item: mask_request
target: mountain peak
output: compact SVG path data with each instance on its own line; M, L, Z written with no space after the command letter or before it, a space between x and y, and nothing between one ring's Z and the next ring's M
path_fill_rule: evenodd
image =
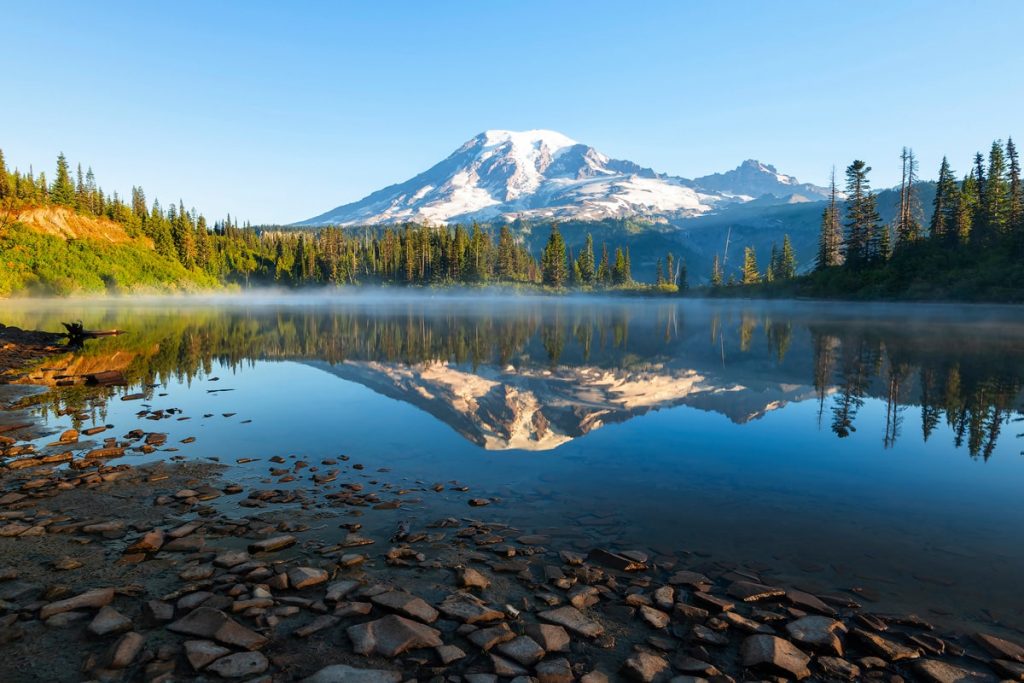
M495 147L509 142L516 147L536 147L545 146L553 152L567 147L576 146L578 142L557 131L542 129L519 131L492 129L479 134L476 139L482 139L485 147Z

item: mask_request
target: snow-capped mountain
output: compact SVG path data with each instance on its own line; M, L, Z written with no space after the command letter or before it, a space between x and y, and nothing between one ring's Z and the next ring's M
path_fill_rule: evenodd
M776 172L772 166L747 161L739 169L693 181L654 172L631 161L613 159L558 132L546 130L515 131L493 130L476 135L443 161L408 181L379 190L356 202L347 204L297 224L306 226L376 224L410 221L436 223L520 218L596 220L615 217L683 218L702 215L724 205L745 202L768 193L781 199L796 194L823 197L825 189L797 182L794 178Z
M828 189L807 183L800 183L795 177L780 173L771 165L748 158L736 169L697 178L693 181L695 185L706 191L721 193L748 201L767 195L779 198L786 198L790 204L797 201L814 201L828 198Z

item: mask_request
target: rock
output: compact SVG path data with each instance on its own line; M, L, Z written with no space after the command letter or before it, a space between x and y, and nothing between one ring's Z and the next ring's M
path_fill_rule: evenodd
M634 571L640 571L647 568L646 562L637 560L624 554L615 553L602 549L594 549L587 554L587 561L596 564L627 572Z
M485 589L489 587L491 582L484 574L470 567L463 567L458 570L458 578L460 587L467 588L476 588Z
M792 590L788 590L785 594L786 598L795 606L805 611L810 611L834 617L836 615L836 611L814 595L802 591Z
M810 672L807 665L811 659L788 641L771 635L754 635L746 638L741 645L741 657L743 666L749 668L758 667L785 676L791 676L799 680L809 676Z
M355 589L359 587L359 583L351 580L342 580L331 583L327 587L327 592L325 597L325 601L330 602L339 602Z
M295 630L294 635L301 638L305 638L318 632L335 625L340 622L340 617L332 615L322 615L317 617L309 623Z
M520 664L528 667L533 665L545 656L546 651L535 641L531 637L523 635L516 637L509 641L501 643L497 646L497 650L502 654Z
M287 574L289 583L293 589L302 589L324 583L328 580L329 576L325 570L317 568L307 567L295 567L288 570Z
M489 505L490 501L486 499L480 498L475 498L468 501L469 506L476 507L480 507Z
M112 669L123 669L129 666L136 658L144 645L145 639L142 635L136 632L129 632L120 637L113 645L108 652L107 659L107 666Z
M199 671L212 662L231 653L231 650L215 643L209 640L188 640L184 642L185 653L186 657L194 670Z
M504 618L504 613L492 608L473 596L463 593L454 593L446 598L438 607L441 612L451 618L460 620L467 624L497 621Z
M1024 647L1016 643L989 634L981 633L974 634L974 640L991 654L999 659L1008 660L1024 663Z
M85 565L80 561L69 557L64 557L57 560L53 563L53 569L61 571L69 571L80 568Z
M929 659L922 659L915 662L913 666L914 670L922 680L931 683L994 683L993 677L979 672L967 670L941 661Z
M742 631L749 633L762 633L773 634L776 632L771 627L743 616L735 612L725 612L719 617L726 623Z
M476 630L468 635L468 639L474 644L487 652L496 645L509 641L515 638L515 633L511 631L507 624L502 623L495 626Z
M56 601L43 606L40 610L39 618L44 621L53 615L74 610L89 609L97 609L107 605L113 600L114 591L111 587L87 591L71 598Z
M151 553L160 550L165 541L165 535L164 531L160 529L156 529L145 534L126 549L125 553Z
M443 645L436 648L435 649L442 663L446 666L465 657L466 653L459 647L452 645Z
M990 665L1005 678L1014 681L1024 681L1024 663L1000 659L990 661Z
M564 658L557 659L540 662L535 669L539 683L572 683L574 678L571 666L568 660Z
M249 544L248 549L250 553L272 552L280 550L294 545L297 541L296 537L289 535L285 535L261 540Z
M562 626L571 631L589 638L596 638L604 633L604 629L601 624L587 617L574 607L564 606L559 608L542 612L537 615L541 619Z
M641 605L639 609L641 616L648 624L657 629L665 628L669 623L670 619L669 615L659 610L649 606Z
M691 629L691 635L700 643L717 646L724 646L729 644L728 638L721 634L717 633L706 626L699 624L694 624Z
M655 604L663 610L669 611L673 608L675 601L675 589L671 586L662 586L654 591L653 596Z
M261 652L243 652L226 656L218 659L206 667L206 671L215 673L224 678L241 678L263 673L270 666L267 659Z
M226 551L219 554L214 558L213 563L216 567L229 568L234 567L251 560L249 553L244 551Z
M531 624L526 627L526 633L532 638L547 652L568 652L571 641L568 633L563 627L549 624Z
M525 676L528 672L525 668L509 660L495 654L491 653L490 658L495 674L502 678L512 678L521 676Z
M102 637L106 635L125 632L131 630L133 621L110 606L103 606L88 626L87 629L93 635Z
M788 623L785 627L787 633L792 640L798 643L839 657L843 656L843 645L836 632L845 632L846 628L843 623L826 616L810 615Z
M861 674L861 669L856 665L842 658L826 656L821 656L816 659L818 665L827 678L842 680L855 680L859 678Z
M686 571L676 571L669 579L670 585L680 585L685 586L694 590L703 592L709 589L712 583L708 577L698 572Z
M873 650L882 657L889 661L895 661L918 658L921 654L920 650L908 647L891 640L885 638L879 635L868 632L858 628L854 628L852 633L865 643L869 648Z
M752 602L785 596L786 592L784 589L772 587L749 581L741 581L734 581L726 590L729 595L745 602Z
M600 594L596 587L587 585L577 584L568 591L567 596L571 605L577 609L582 610L599 602L600 598Z
M199 607L181 619L172 623L167 626L168 630L178 633L216 640L222 643L247 650L258 650L267 644L267 638L243 626L229 617L224 612L208 607Z
M644 683L650 683L661 680L667 680L671 673L668 662L662 657L640 650L627 659L623 667L622 672L627 678Z
M429 624L437 620L439 612L420 598L410 594L398 591L390 591L372 597L370 601L377 605Z
M694 600L719 612L725 612L734 609L735 605L733 602L701 591L697 591L693 595Z
M301 683L400 683L402 677L399 672L376 669L360 669L341 664L336 664L323 668L311 676L303 679Z
M388 657L394 657L410 649L425 647L437 647L443 644L438 630L397 615L389 615L377 620L352 626L346 630L357 654L368 655L375 653Z
M336 604L334 612L334 615L343 618L354 616L364 616L370 614L373 607L371 603L365 602L359 602L343 601Z

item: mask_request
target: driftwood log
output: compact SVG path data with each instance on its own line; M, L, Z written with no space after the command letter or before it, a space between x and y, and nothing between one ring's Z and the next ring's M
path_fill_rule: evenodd
M62 324L67 331L68 343L69 346L80 347L84 344L85 340L99 337L110 336L117 336L126 332L123 330L117 330L97 331L85 330L83 323L79 322L63 322Z

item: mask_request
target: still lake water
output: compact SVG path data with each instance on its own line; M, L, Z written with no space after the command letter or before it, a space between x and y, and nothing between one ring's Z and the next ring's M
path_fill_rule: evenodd
M159 422L173 441L198 437L175 456L261 459L229 469L227 478L267 482L267 457L293 454L311 462L345 453L372 472L386 467L397 482L459 481L471 487L470 495L500 497L500 502L469 514L464 494L426 495L410 514L421 522L442 515L477 516L551 534L570 547L606 546L680 555L692 566L715 563L761 571L766 578L810 590L837 593L857 589L856 598L880 612L912 611L943 626L963 628L996 623L1010 630L1024 629L1024 450L1021 391L1024 380L1024 311L1018 308L648 300L366 294L164 301L4 302L0 322L33 328L60 329L59 320L82 319L87 328L124 328L128 335L90 342L81 354L54 364L77 372L124 369L134 387L107 391L110 397L147 387L147 405L180 408L191 420ZM138 426L139 402L104 401L80 387L61 388L38 408L52 430L72 425L53 408L91 404L93 423Z

